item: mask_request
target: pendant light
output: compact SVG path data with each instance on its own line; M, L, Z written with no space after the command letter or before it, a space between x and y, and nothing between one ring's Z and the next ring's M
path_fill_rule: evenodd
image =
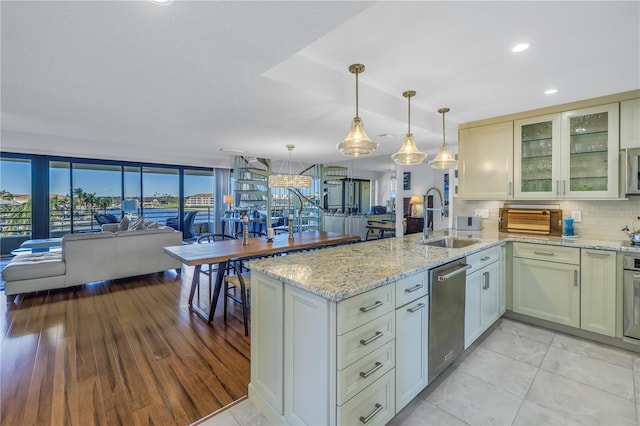
M398 164L405 165L414 165L421 164L428 155L419 151L414 142L413 135L410 130L410 99L417 94L411 90L403 92L403 96L408 99L408 131L404 138L403 142L399 151L392 155L392 159Z
M443 142L437 155L434 159L430 161L431 167L435 169L449 169L454 168L458 165L458 161L454 157L449 151L448 146L446 142L445 135L445 114L451 110L446 107L442 108L438 109L438 113L442 113Z
M356 76L356 115L352 121L350 131L344 140L337 145L337 149L345 156L351 156L355 157L371 155L378 146L379 144L369 139L364 129L362 120L358 115L358 74L364 72L365 66L361 64L352 64L348 70Z
M307 175L292 174L291 152L296 146L292 144L287 144L286 147L289 151L288 174L285 173L273 174L268 177L268 184L269 188L311 188L312 177Z

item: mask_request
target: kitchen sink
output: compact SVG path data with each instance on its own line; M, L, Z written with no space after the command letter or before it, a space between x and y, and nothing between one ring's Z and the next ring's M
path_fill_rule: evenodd
M436 240L422 240L418 242L419 244L439 247L446 248L461 248L481 242L478 240L464 238L448 237L440 239Z

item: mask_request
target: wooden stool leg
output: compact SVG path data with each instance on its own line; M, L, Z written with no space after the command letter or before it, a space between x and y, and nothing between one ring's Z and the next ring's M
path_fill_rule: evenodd
M245 336L249 335L248 327L248 323L247 300L247 293L244 281L241 275L239 278L241 285L241 292L243 320L244 324Z

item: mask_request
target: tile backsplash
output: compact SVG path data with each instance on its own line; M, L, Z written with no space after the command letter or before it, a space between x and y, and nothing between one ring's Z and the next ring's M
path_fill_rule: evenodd
M626 236L620 229L629 224L630 228L640 215L640 197L633 197L627 200L580 201L576 200L564 201L557 200L551 201L509 201L508 204L551 204L558 205L563 211L564 218L570 216L572 211L579 210L582 216L582 221L574 224L575 234L585 238L611 240L626 240ZM506 203L502 201L470 201L453 198L453 215L473 216L477 209L489 209L489 218L483 219L483 230L498 232L498 224L499 210ZM640 229L640 221L635 226Z

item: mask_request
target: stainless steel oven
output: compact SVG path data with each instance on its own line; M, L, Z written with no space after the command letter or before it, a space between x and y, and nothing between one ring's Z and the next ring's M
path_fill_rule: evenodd
M627 149L626 154L625 170L626 178L626 188L625 192L628 197L633 195L640 196L640 148L633 148L631 149Z
M636 255L625 255L623 259L624 276L623 285L623 335L629 338L640 339L640 254Z

